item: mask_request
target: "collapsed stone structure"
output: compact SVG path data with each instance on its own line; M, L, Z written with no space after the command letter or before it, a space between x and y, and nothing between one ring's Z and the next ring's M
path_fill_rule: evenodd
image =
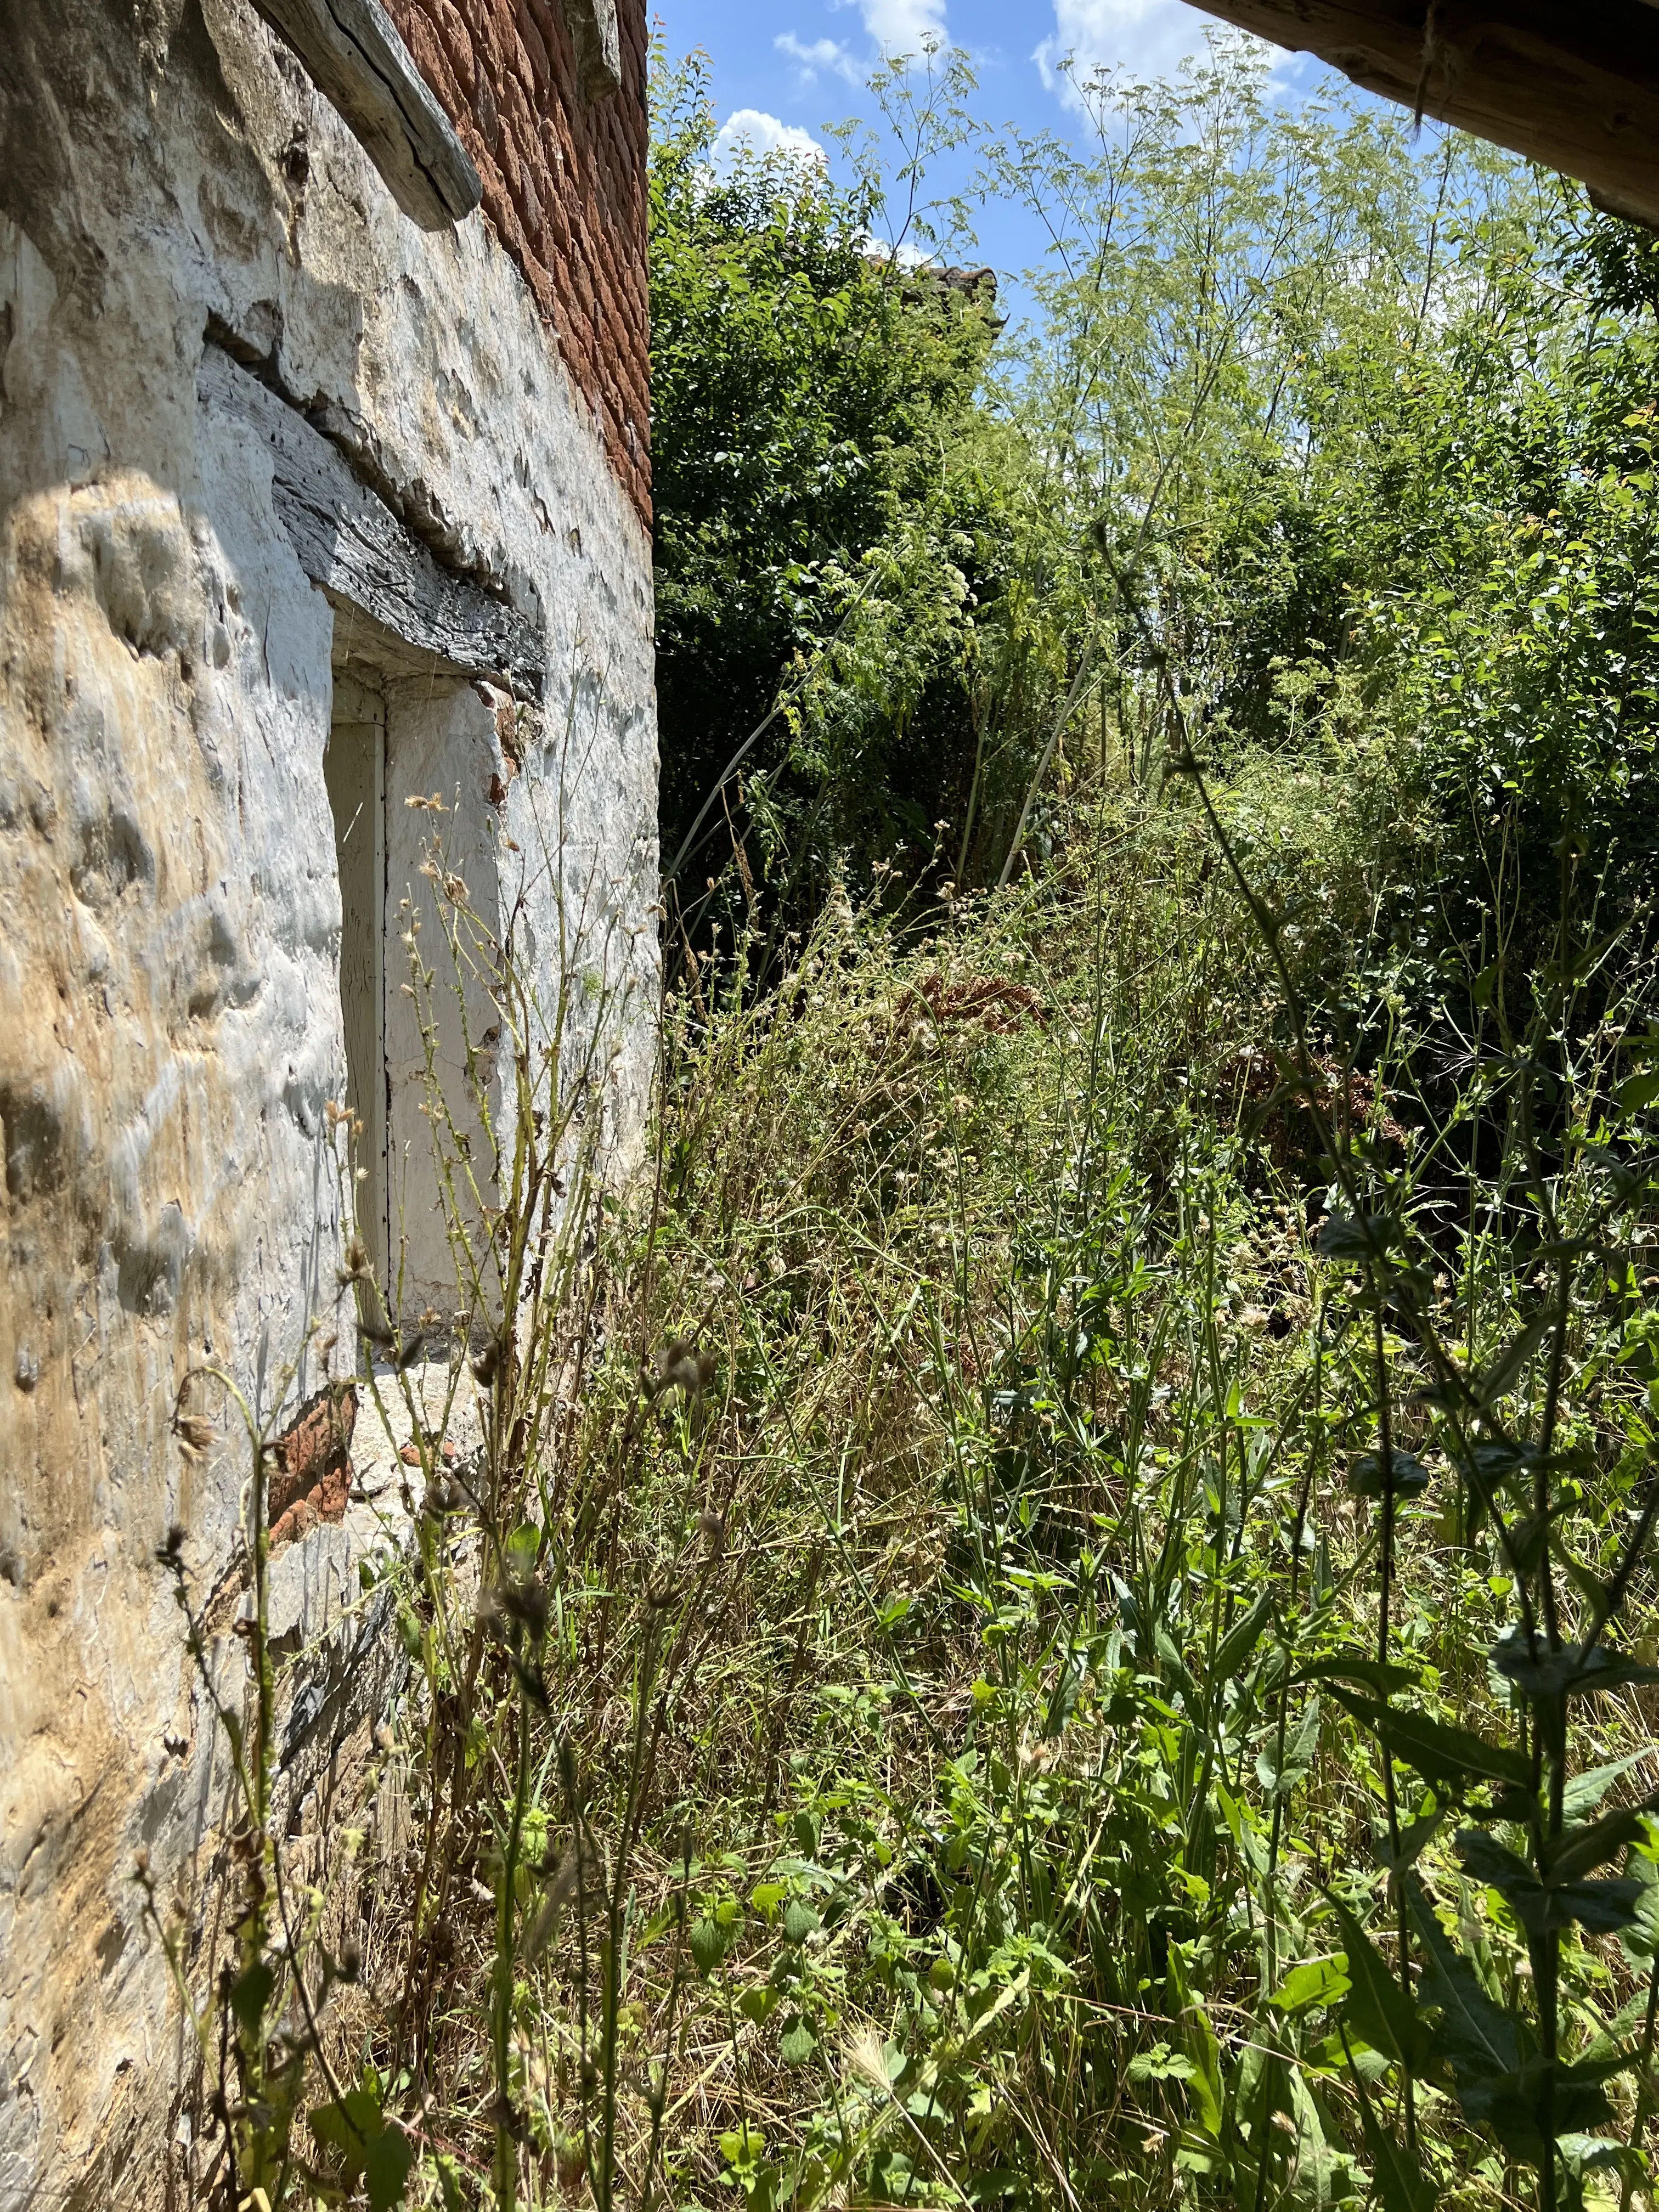
M179 1380L193 1361L223 1366L271 1425L276 1623L317 1671L287 1706L291 1756L323 1764L382 1694L372 1615L354 1615L351 1649L328 1646L356 1547L384 1539L350 1431L356 1332L307 1333L334 1301L344 1229L328 1106L349 1097L364 1121L363 1234L404 1276L406 1304L443 1304L447 1270L420 1109L422 1042L398 984L429 817L406 802L441 793L447 848L486 919L514 912L532 968L570 964L599 1036L586 1109L624 1159L646 1111L655 959L656 868L645 244L647 40L642 1L389 0L0 0L0 1115L6 1272L0 1291L0 2206L166 2203L185 2037L131 1870L142 1850L166 1908L203 1920L211 1899L203 1849L222 1813L212 1728L158 1549L178 1528L193 1586L228 1626L247 1565L240 1528L249 1452L234 1433L193 1456L172 1426Z

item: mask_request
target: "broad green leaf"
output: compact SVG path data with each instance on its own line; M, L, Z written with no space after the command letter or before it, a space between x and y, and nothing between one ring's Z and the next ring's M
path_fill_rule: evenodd
M1480 1737L1419 1714L1364 1700L1338 1687L1333 1692L1362 1726L1376 1734L1389 1751L1434 1783L1444 1782L1455 1787L1479 1780L1497 1781L1519 1789L1531 1786L1531 1761L1519 1750L1492 1745Z
M765 2138L759 2130L745 2120L737 2129L722 2134L719 2140L720 2153L727 2165L738 2171L757 2165L764 2155Z
M341 2171L349 2180L363 2174L368 2153L384 2129L379 2091L359 2088L347 2091L342 2100L312 2109L306 2117L312 2136L334 2153Z
M1269 1999L1269 2002L1294 2017L1317 2006L1334 2004L1352 1986L1345 1960L1340 1956L1306 1962L1292 1969Z
M1607 1862L1640 1839L1645 1832L1645 1815L1632 1808L1615 1811L1589 1826L1567 1828L1552 1850L1548 1878L1552 1884L1573 1881Z
M232 1984L228 2000L233 2012L244 2030L250 2035L255 2034L275 1989L276 1977L271 1966L261 1960L246 1970Z
M1160 2041L1130 2058L1127 2068L1128 2079L1135 2082L1190 2080L1195 2069L1192 2060L1180 2053L1173 2051L1166 2043Z
M384 2126L368 2147L362 2169L370 2212L386 2212L402 2203L408 2178L416 2156L413 2142L401 2127L390 2124Z
M1420 1669L1407 1665L1380 1662L1370 1654L1344 1650L1304 1664L1297 1669L1296 1680L1324 1680L1357 1683L1385 1699L1398 1690L1419 1687L1421 1678Z
M1421 1495L1431 1486L1431 1473L1414 1455L1396 1449L1390 1452L1389 1462L1395 1497L1407 1500ZM1384 1464L1381 1453L1370 1450L1356 1457L1348 1469L1347 1487L1353 1495L1378 1499L1385 1494Z
M1492 1666L1528 1697L1535 1699L1659 1681L1659 1670L1598 1643L1587 1654L1575 1643L1550 1651L1538 1631L1530 1634L1518 1625L1504 1632L1488 1654Z
M1644 1110L1659 1101L1659 1070L1650 1070L1627 1079L1618 1087L1615 1095L1620 1106L1626 1113Z
M726 1933L711 1918L704 1917L693 1923L689 1933L689 1943L698 1973L706 1976L712 1972L723 1956L726 1947Z
M1250 1608L1231 1628L1217 1649L1212 1678L1217 1684L1224 1684L1237 1674L1247 1662L1272 1617L1272 1599L1265 1591Z
M1430 2179L1425 2176L1416 2156L1382 2126L1357 2072L1351 2074L1361 2108L1362 2127L1378 2200L1384 2212L1432 2212L1439 2194Z
M790 1901L783 1914L782 1927L785 1938L790 1944L798 1945L803 1943L808 1936L818 1930L821 1925L819 1916L804 1901L798 1899Z
M1428 2054L1428 2034L1410 1997L1376 1948L1364 1928L1348 1907L1333 1899L1333 1906L1344 1939L1346 1975L1352 1985L1343 2011L1366 2042L1410 2072L1420 2071Z
M526 1577L534 1571L539 1554L543 1532L536 1524L526 1522L516 1526L508 1537L504 1548L508 1559L520 1576Z
M1398 1233L1396 1223L1386 1214L1370 1214L1356 1218L1333 1213L1324 1223L1315 1243L1321 1256L1340 1261L1365 1261L1376 1254L1385 1254Z
M1511 2077L1535 2049L1531 2031L1524 2019L1498 2006L1483 1989L1470 1962L1454 1949L1415 1875L1407 1875L1407 1902L1411 1918L1423 1948L1424 1963L1417 1992L1419 2006L1439 2015L1431 2036L1431 2054L1449 2068L1460 2087L1468 2081Z
M1560 1870L1546 1883L1526 1863L1479 1830L1464 1830L1456 1838L1459 1855L1474 1879L1502 1893L1520 1923L1532 1937L1576 1922L1602 1933L1629 1925L1634 1919L1642 1885L1633 1881L1573 1879ZM1593 1854L1582 1861L1586 1867L1601 1863Z

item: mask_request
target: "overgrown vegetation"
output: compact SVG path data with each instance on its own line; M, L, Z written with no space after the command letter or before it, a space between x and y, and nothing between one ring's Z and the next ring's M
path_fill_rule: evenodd
M673 946L653 1160L625 1194L588 1180L565 1004L544 1005L434 853L447 945L413 955L417 992L486 989L515 1048L515 1089L429 1099L458 1267L455 1352L416 1414L420 1544L364 1601L394 1601L413 1671L385 1753L414 1815L379 1885L349 1984L335 1950L268 1940L282 1845L249 1785L250 1948L228 1985L222 2108L243 2188L395 2201L806 2212L827 2205L1629 2206L1652 2201L1659 1990L1659 1757L1652 1748L1659 1349L1653 896L1652 254L1564 189L1453 139L1422 149L1370 115L1272 106L1248 57L1223 46L1188 82L1133 94L1097 86L1097 149L986 148L987 172L1052 222L1037 325L983 381L989 326L860 245L877 209L773 163L708 177L709 117L696 76L671 81L656 180L665 407L665 716L703 749L676 796L684 838L750 729L783 708L720 794L723 864ZM961 68L885 86L910 130L965 132ZM380 1387L412 1393L396 1331ZM272 2037L296 2090L272 2102Z

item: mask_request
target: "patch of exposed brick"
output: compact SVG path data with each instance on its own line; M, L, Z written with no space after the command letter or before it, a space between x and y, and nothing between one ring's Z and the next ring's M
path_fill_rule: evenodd
M267 1498L270 1547L275 1551L321 1522L337 1522L343 1518L349 1494L351 1474L349 1450L357 1411L356 1389L349 1385L327 1389L311 1400L285 1431L270 1446Z
M623 84L611 97L588 102L578 90L576 56L559 0L476 0L464 11L450 0L388 0L389 11L427 82L451 117L483 179L484 216L526 279L573 378L592 409L613 470L647 530L651 522L647 206L648 33L643 0L617 0Z

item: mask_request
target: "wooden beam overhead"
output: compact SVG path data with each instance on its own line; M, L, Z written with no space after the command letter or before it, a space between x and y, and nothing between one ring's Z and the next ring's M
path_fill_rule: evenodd
M424 82L379 0L254 0L260 12L293 49L321 92L335 105L405 213L424 229L441 229L465 219L481 203L482 182L445 112Z
M1580 179L1610 209L1659 228L1659 3L1653 0L1189 0L1189 4L1291 50L1311 52L1362 87Z
M273 506L306 574L334 605L355 608L411 649L465 675L484 677L527 702L542 698L546 674L544 640L526 617L468 577L441 564L354 473L339 451L293 407L210 340L204 348L197 386L202 404L236 420L270 453Z

